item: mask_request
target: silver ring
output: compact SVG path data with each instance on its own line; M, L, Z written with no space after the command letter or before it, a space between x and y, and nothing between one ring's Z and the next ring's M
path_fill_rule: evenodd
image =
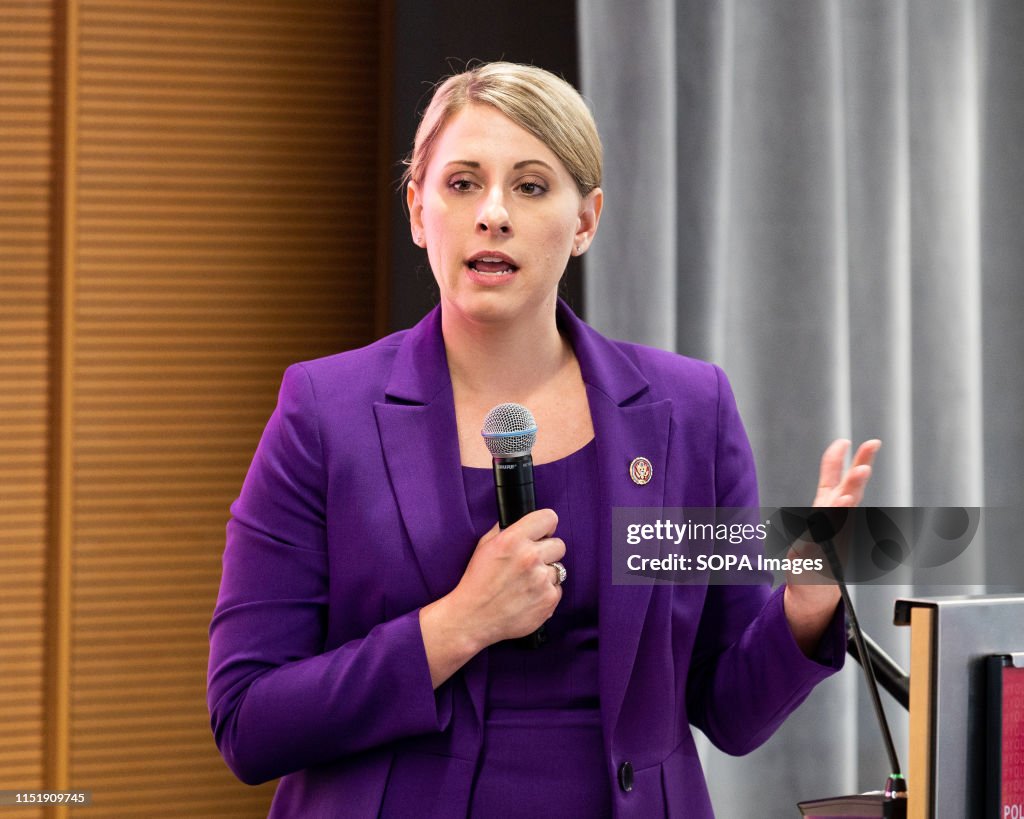
M555 585L562 585L565 581L567 577L567 572L564 566L561 562L557 561L550 564L549 565L556 570L556 580Z

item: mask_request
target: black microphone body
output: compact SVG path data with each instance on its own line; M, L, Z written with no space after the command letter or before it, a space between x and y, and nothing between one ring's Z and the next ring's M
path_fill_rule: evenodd
M499 528L504 529L536 509L532 454L508 457L493 456L493 469L498 511ZM512 641L522 649L535 649L547 642L547 634L543 624L533 633Z
M498 511L499 528L504 529L536 509L532 454L507 457L493 456L493 469Z

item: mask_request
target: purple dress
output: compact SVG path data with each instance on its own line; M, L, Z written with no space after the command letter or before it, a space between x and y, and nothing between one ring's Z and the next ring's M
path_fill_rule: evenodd
M593 441L562 460L535 466L537 505L554 509L559 518L557 534L567 544L564 561L568 574L561 603L545 626L549 641L537 650L527 650L502 642L488 649L488 671L483 752L474 783L470 817L611 816L610 785L604 758L598 687L598 562L596 552L597 493L593 491L597 449ZM497 513L491 469L462 469L473 524L481 536L492 527Z

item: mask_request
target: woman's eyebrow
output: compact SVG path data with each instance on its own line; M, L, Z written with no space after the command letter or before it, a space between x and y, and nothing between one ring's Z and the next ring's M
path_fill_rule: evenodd
M514 164L513 169L517 170L527 165L536 164L540 165L554 172L554 169L547 163L540 159L526 159L518 162Z
M526 166L534 164L540 165L550 170L554 170L548 163L540 159L526 159L515 163L512 169L518 170ZM469 160L452 160L446 163L445 167L456 166L460 166L478 169L481 167L480 162Z

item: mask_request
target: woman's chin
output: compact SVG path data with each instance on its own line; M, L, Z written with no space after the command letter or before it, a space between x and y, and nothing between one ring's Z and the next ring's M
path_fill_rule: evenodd
M498 325L525 319L530 312L535 312L537 307L532 307L516 294L509 291L496 290L478 291L470 293L463 293L452 299L442 299L453 315L475 324Z
M457 287L442 289L441 298L446 310L473 323L494 324L515 321L534 321L548 313L547 307L555 303L555 288L546 293L535 292L532 288L524 289L525 280L520 279L521 274L517 272L495 275L483 274L464 267L464 275Z

